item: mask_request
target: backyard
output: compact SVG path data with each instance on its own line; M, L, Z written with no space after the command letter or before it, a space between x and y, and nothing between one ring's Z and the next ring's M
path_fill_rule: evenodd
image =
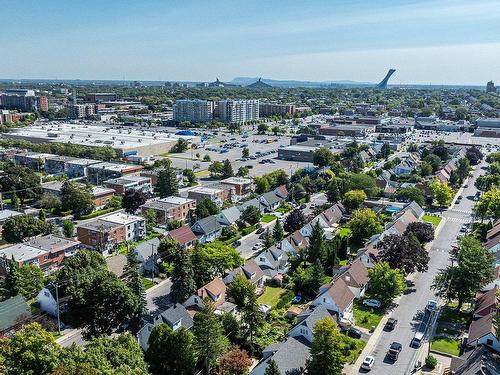
M466 331L471 319L471 314L466 311L456 311L456 304L448 304L442 308L438 321L438 325L436 329L435 335L432 341L431 349L436 351L458 356L460 355L460 338Z
M269 223L276 219L276 216L269 214L263 214L261 218L261 222L268 223Z
M355 325L363 328L371 330L373 328L377 327L381 320L384 314L383 310L379 310L362 305L361 300L355 300L353 308L353 313L355 321Z
M259 304L265 304L275 308L280 299L280 298L286 291L285 289L278 287L265 286L265 291L257 300Z

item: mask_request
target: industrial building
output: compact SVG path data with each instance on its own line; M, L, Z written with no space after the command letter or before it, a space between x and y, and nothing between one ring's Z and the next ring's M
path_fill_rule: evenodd
M180 135L165 132L115 128L100 124L91 125L54 122L23 128L17 128L8 133L2 134L6 138L10 138L21 139L37 143L57 142L62 143L70 143L85 146L97 147L108 146L113 148L120 157L133 155L138 156L147 156L156 155L168 152L174 147L180 137L190 142L195 144L199 142L199 137Z

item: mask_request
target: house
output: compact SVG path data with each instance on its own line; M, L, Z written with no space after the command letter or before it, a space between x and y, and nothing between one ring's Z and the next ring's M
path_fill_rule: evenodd
M124 226L125 230L125 240L130 241L136 241L143 238L146 234L145 218L144 217L127 214L124 212L118 212L112 214L100 217L100 220L117 224Z
M244 212L248 207L253 206L257 208L258 208L261 213L264 213L265 209L265 207L258 198L253 198L253 199L246 201L239 205L238 208L241 212Z
M105 186L114 190L116 194L124 194L128 191L140 191L146 193L151 193L152 189L151 178L147 177L134 175L122 177L121 178L111 179L104 182Z
M414 154L409 154L408 156L397 165L394 168L394 174L397 176L406 175L411 173L416 169L418 168L419 164L419 162L418 157Z
M282 250L295 256L299 256L302 250L308 246L308 240L302 234L299 229L295 232L288 236L280 242L280 247Z
M186 250L192 248L196 245L197 239L196 235L193 232L190 227L186 225L170 231L166 233L165 237L172 239L178 243L182 249Z
M496 375L500 374L500 354L492 350L486 346L478 346L472 350L465 352L461 357L452 357L449 369L451 374L458 375Z
M273 191L262 194L259 199L262 205L265 207L265 211L270 212L271 212L277 209L283 199L276 195L274 191Z
M500 288L495 285L493 288L483 293L476 299L476 303L473 317L478 318L483 317L492 313L494 314L500 310L500 296L499 292Z
M497 219L494 224L492 228L487 232L486 237L486 241L485 246L491 253L495 253L499 251L500 249L500 219Z
M105 255L110 254L117 244L126 240L127 239L125 226L114 222L97 219L80 224L76 227L78 240L85 246L96 250Z
M338 273L337 277L342 279L353 293L355 296L355 298L360 298L364 296L369 281L368 270L367 268L360 259L356 259L349 266L341 268Z
M221 235L222 228L218 221L216 215L212 215L205 218L201 219L194 223L191 228L193 232L197 237L199 242L202 244L206 242L211 242L217 239Z
M139 272L149 277L153 274L158 274L159 271L157 263L158 259L158 248L160 244L160 239L156 237L140 243L134 248L139 264Z
M309 306L304 310L297 316L297 324L292 328L288 334L288 336L298 338L302 337L310 344L312 344L313 338L314 327L316 323L320 320L325 318L329 318L335 320L332 316L327 307L323 305L316 306Z
M136 336L142 349L146 352L150 345L148 344L151 333L154 327L162 323L166 324L174 331L182 327L189 330L193 325L193 320L187 309L181 304L177 303L153 317L148 318L145 322L144 326L139 330Z
M274 193L280 198L283 200L288 198L289 193L287 187L286 189L286 185L280 185L274 189Z
M241 212L237 207L233 206L230 207L225 209L216 215L217 216L217 220L221 225L226 226L232 225L238 221L242 213Z
M140 206L141 212L144 213L150 209L154 210L156 214L158 224L165 224L169 221L176 220L184 221L192 216L196 208L196 200L183 198L174 196L164 198L151 200Z
M248 178L236 177L230 177L219 181L223 185L227 185L233 190L235 195L238 199L242 199L247 197L254 191L254 186L253 179Z
M476 347L480 345L484 345L489 347L498 352L500 352L500 339L496 335L496 329L494 319L494 312L484 316L477 320L472 321L469 328L468 338L467 345L470 347Z
M108 257L105 258L108 270L114 274L119 278L123 278L126 276L125 271L127 264L127 256L123 254L118 254Z
M189 190L188 194L188 198L196 200L197 203L199 203L206 199L208 199L214 202L220 207L222 207L223 203L228 200L232 200L233 193L232 195L233 188L228 185L223 185L219 186L210 186L212 187L204 186L198 186L193 189Z
M264 284L264 273L261 268L257 264L255 259L249 259L241 266L229 272L227 276L223 280L226 285L234 281L235 277L239 274L244 275L247 279L249 281L253 284L258 288L262 288Z
M26 243L33 247L44 250L52 254L52 258L57 256L61 258L59 262L62 262L65 257L69 257L75 254L78 250L80 246L80 242L75 240L60 236L51 234L35 237L30 240ZM53 259L50 261L54 261Z
M286 273L288 270L290 265L289 262L289 258L285 251L276 247L277 246L272 246L272 247L259 254L255 259L256 263L261 269L264 273L264 276L271 279L275 277L278 273Z
M212 303L215 309L216 313L221 314L225 312L233 312L236 306L232 303L226 302L227 288L222 279L217 277L197 290L196 294L188 298L183 304L188 309L202 309L204 306L203 300L208 300Z
M391 197L396 191L397 186L398 184L394 181L390 180L392 175L390 171L384 170L376 179L376 185L381 189L382 189L385 197Z
M4 333L6 331L11 327L15 325L21 321L31 318L31 310L25 299L22 295L17 295L0 302L0 333Z
M332 206L324 211L319 215L322 219L329 227L333 227L335 224L339 223L346 211L344 207L341 203L337 203Z
M318 296L310 303L314 306L323 305L331 311L337 313L340 322L350 322L353 320L352 311L353 303L355 296L345 281L341 277L332 282L321 287Z

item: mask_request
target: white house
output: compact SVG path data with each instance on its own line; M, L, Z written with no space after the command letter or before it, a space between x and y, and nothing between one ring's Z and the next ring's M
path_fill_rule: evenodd
M339 317L339 321L352 322L353 318L352 311L353 303L355 296L343 279L339 278L332 283L322 286L317 297L310 303L314 306L324 305L328 309L337 313Z
M489 347L498 352L500 352L500 341L496 334L496 330L494 320L494 313L491 313L479 319L472 322L469 328L469 333L467 345L471 347L476 347L479 345L485 345Z

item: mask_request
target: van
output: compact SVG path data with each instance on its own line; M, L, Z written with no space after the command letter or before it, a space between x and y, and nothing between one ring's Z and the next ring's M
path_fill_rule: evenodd
M418 348L421 345L424 335L422 332L416 332L414 338L412 339L411 346L414 347Z

